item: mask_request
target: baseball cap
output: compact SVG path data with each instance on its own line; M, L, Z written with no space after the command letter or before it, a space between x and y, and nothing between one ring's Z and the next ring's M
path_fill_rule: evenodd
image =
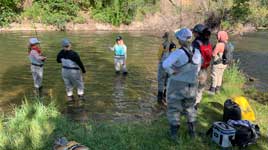
M71 43L69 40L65 38L65 39L62 40L62 46L65 47L70 45Z
M39 44L41 42L36 38L30 38L29 41L30 44Z
M179 30L180 31L175 32L175 36L178 40L185 41L186 41L192 38L192 31L188 28L183 28Z

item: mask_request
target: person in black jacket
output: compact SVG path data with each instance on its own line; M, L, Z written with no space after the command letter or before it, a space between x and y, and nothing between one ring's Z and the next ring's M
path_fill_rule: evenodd
M67 39L63 39L62 41L62 45L63 49L58 53L57 58L57 62L62 64L62 76L65 84L68 100L69 101L73 101L74 99L73 92L73 88L76 87L77 87L77 93L80 100L84 100L84 85L82 76L81 72L82 70L82 73L86 73L86 71L82 62L80 59L80 57L75 51L71 50L71 44L69 40Z

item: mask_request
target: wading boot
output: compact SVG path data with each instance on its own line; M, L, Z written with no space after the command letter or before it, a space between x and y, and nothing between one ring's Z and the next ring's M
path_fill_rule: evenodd
M216 86L215 91L216 95L218 93L220 93L221 87L220 86Z
M210 95L215 95L216 88L215 87L211 87L207 93Z
M73 95L71 96L67 96L67 101L70 102L74 101L74 96Z
M116 71L115 74L118 75L120 74L120 71Z
M125 76L129 73L125 71L124 73L123 71L123 75L125 75Z
M170 125L170 138L173 142L177 143L178 141L178 131L180 126L178 125Z
M85 99L84 95L78 95L79 100L85 101Z
M157 101L159 105L163 105L164 104L163 101L163 92L158 92L157 99Z
M191 138L195 138L196 135L195 130L195 122L189 122L187 123L188 127L188 132Z

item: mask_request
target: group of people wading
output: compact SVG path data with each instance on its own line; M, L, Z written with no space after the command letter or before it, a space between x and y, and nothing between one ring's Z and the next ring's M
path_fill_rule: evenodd
M224 31L219 31L217 34L217 43L214 48L210 42L211 32L209 28L202 24L198 24L191 30L188 28L183 28L175 32L175 37L178 41L180 48L176 48L176 46L172 41L168 31L162 37L163 41L159 49L158 56L159 60L158 69L158 91L157 100L159 105L167 105L167 116L170 127L170 135L171 139L177 141L178 133L180 126L180 115L186 114L189 135L193 138L196 136L195 128L196 124L197 110L207 83L208 74L210 74L212 80L211 85L208 91L209 94L213 94L220 92L222 83L223 73L232 56L228 56L227 51L230 52L232 47L230 43L228 43L228 34ZM194 40L192 42L193 36Z
M228 34L224 31L219 31L217 34L217 43L213 50L210 42L211 32L209 28L202 24L197 24L192 30L185 28L180 29L175 32L175 37L178 41L180 48L176 48L176 44L172 42L170 34L167 31L162 37L163 41L160 47L158 54L159 61L158 68L158 91L157 100L159 105L167 105L167 116L170 127L170 138L177 141L178 132L180 127L180 115L185 114L187 118L188 129L190 137L195 137L195 131L197 112L198 106L202 98L202 94L205 90L209 71L212 79L211 86L208 91L210 94L214 94L220 91L222 83L223 72L227 66L227 61L225 51L227 51L228 39ZM77 95L80 100L84 100L84 86L82 74L87 72L78 54L71 49L71 42L67 39L62 39L62 49L57 56L57 62L62 64L62 77L65 84L68 101L74 101L73 88L77 87ZM43 67L46 57L42 56L42 52L39 46L40 42L37 38L31 38L29 41L29 56L31 63L31 69L34 81L34 85L37 95L41 95L43 72ZM126 63L127 53L127 48L121 36L117 36L115 45L109 49L114 52L114 65L116 74L119 74L121 69L125 76L127 73ZM196 38L192 41L193 37Z
M58 53L57 58L57 62L62 64L62 76L66 88L67 100L69 101L73 101L75 100L73 92L74 87L78 88L77 89L77 93L79 100L85 100L84 93L84 85L82 73L86 73L85 68L80 58L79 54L72 50L71 43L68 39L63 39L61 44L63 49ZM29 56L31 63L31 70L34 82L35 92L38 97L42 96L42 92L43 66L46 59L43 55L39 45L40 41L36 38L29 38ZM117 36L115 45L112 47L110 47L110 50L114 51L114 63L116 74L120 73L121 68L124 75L128 74L127 73L126 63L127 53L127 48L121 36Z

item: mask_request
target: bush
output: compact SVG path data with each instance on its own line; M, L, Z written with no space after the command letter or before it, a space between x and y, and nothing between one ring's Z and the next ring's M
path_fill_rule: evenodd
M260 2L252 1L250 3L250 13L248 17L247 16L247 20L250 20L248 21L252 23L256 26L259 27L263 27L268 26L268 4L267 6L268 1L265 2L264 0Z
M19 12L20 12L20 8L17 7L20 1L18 0L0 0L0 26L4 26L8 25L11 22L16 21L16 17Z
M21 15L24 17L29 19L33 19L35 21L46 24L56 25L59 29L64 30L65 28L66 23L71 21L77 18L78 17L78 13L80 9L79 6L72 1L70 0L45 0L41 1L34 1L33 6L25 10L25 12Z
M146 13L151 12L156 12L154 11L158 9L151 9L156 6L157 0L127 0L129 1L123 0L115 0L110 2L104 1L96 1L95 5L93 6L91 10L93 19L95 19L102 22L110 23L114 25L119 26L120 24L124 24L128 25L129 24L134 20L137 15L139 17L137 18L142 18Z

